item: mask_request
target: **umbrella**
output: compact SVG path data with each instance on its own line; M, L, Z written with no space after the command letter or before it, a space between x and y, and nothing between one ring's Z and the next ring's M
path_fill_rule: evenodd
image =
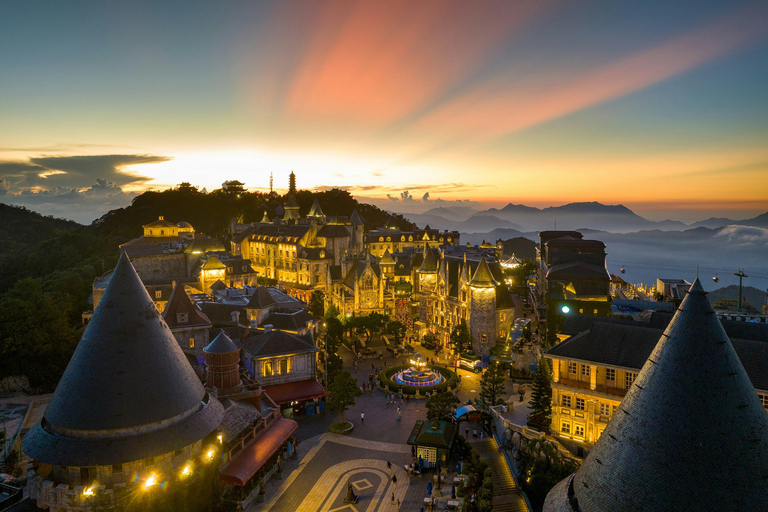
M433 488L432 483L430 480L427 485L427 492L429 496L431 496Z
M454 484L452 484L451 497L451 499L455 500L456 498L456 485Z

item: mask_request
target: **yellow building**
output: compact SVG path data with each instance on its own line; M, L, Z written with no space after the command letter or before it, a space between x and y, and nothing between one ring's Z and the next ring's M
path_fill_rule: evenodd
M564 331L579 331L544 354L552 361L553 372L552 387L552 433L560 437L572 449L590 449L597 441L661 337L672 315L655 312L647 322L638 322L583 315L576 315L565 324ZM768 375L764 370L768 365L768 344L763 341L768 335L768 325L753 324L748 326L741 322L722 320L723 325L764 406L768 410Z

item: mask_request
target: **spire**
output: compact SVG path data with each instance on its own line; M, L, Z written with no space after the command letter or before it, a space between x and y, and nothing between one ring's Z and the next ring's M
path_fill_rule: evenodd
M494 278L487 263L484 255L483 255L473 276L469 284L471 287L480 288L493 288L499 284Z
M653 510L677 511L704 510L740 511L754 508L755 504L768 503L768 417L733 347L707 298L700 281L696 279L675 315L594 448L574 476L561 482L548 495L543 511L571 510L563 507L570 503L583 512Z
M268 216L267 210L265 208L263 215L263 216L260 222L263 223L267 223L267 224L271 222Z
M296 178L295 174L292 170L289 176L289 194L296 194Z
M432 251L425 242L424 249L424 259L422 264L418 271L420 273L437 273L438 269L438 264L436 259Z
M355 209L352 213L350 219L351 224L354 225L363 225L363 222L359 215L357 211L357 209Z
M91 321L88 325L44 413L42 422L35 425L24 439L24 451L35 460L60 466L88 466L117 464L169 453L194 443L217 428L223 416L223 409L217 400L208 396L173 335L159 313L127 256L123 252Z
M274 173L270 172L270 194L274 193L273 192L273 174Z
M380 263L387 264L394 264L394 260L391 254L390 253L388 248L387 248L381 258Z
M318 201L316 197L313 203L308 214L306 215L309 217L322 217L325 215L322 211Z

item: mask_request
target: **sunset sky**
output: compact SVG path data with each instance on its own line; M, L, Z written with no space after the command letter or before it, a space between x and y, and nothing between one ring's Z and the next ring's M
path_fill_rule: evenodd
M768 210L768 1L573 1L293 1L1 2L0 18L0 200L83 221L129 201L132 192L164 188L186 180L212 191L226 179L240 179L251 189L268 189L270 171L282 192L291 169L297 173L300 188L349 187L353 194L405 209L468 200L479 209L513 202L545 207L575 201L621 203L650 218L700 219L710 216L751 217ZM405 189L415 198L410 206L395 200Z

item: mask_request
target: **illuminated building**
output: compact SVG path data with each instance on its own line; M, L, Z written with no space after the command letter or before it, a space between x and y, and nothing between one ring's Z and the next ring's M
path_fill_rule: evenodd
M93 494L100 496L100 500L114 501L121 491L167 479L191 460L201 455L204 439L216 430L224 414L221 404L207 393L185 357L177 341L157 310L125 252L119 260L100 303L41 419L23 439L23 451L34 461L28 475L28 493L39 507L58 511L89 510Z
M735 348L715 315L698 278L656 345L591 451L578 471L555 486L548 494L543 510L547 512L576 512L658 510L671 512L697 510L739 511L762 509L768 502L768 416L743 365Z

